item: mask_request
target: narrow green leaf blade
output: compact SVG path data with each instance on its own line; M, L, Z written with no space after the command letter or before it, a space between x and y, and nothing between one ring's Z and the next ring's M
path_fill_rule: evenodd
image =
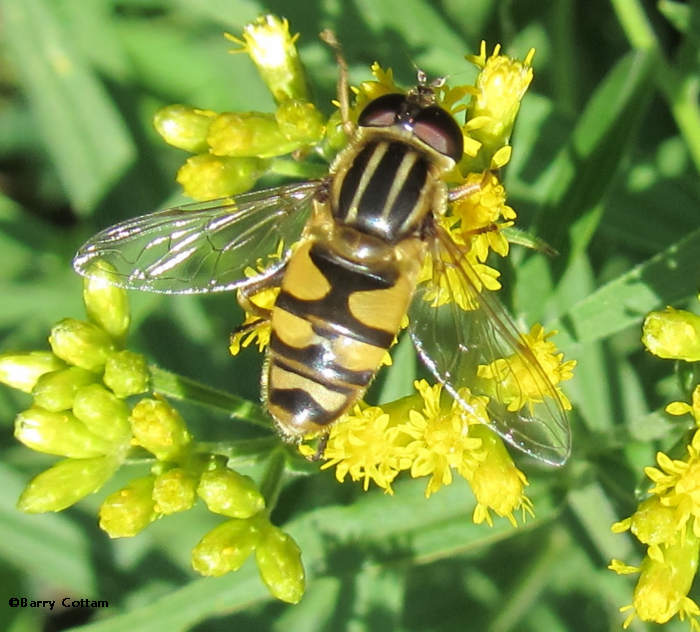
M3 0L1 4L4 36L16 71L22 82L41 135L68 195L77 212L83 215L89 214L99 200L132 160L135 153L134 145L125 126L103 86L72 45L63 24L57 17L50 2L43 0Z

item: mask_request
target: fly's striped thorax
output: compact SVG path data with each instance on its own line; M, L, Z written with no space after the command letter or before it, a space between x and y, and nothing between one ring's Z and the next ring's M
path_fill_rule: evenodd
M311 227L305 239L296 249L289 260L271 319L272 330L263 382L263 390L268 410L284 434L296 436L326 428L360 399L379 367L398 331L409 306L426 247L419 238L408 238L396 245L383 244L373 237L368 237L351 228L344 228L341 234L355 233L354 241L365 251L374 253L363 263L356 257L347 257L336 244L337 235L323 233L329 226L330 211L326 205L319 205L316 215L318 230Z
M439 179L446 166L454 164L424 147L407 132L393 128L389 130L360 129L360 133L366 137L359 142L349 145L338 157L334 166L334 175L331 191L331 210L336 221L389 242L394 243L416 232L426 214L435 210L436 196L444 185Z

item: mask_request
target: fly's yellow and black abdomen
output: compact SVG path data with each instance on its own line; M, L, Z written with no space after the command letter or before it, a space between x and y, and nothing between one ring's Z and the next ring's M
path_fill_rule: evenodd
M284 433L298 435L323 429L345 412L361 397L374 376L398 330L414 289L422 245L416 240L409 240L405 248L380 248L373 258L379 261L378 265L366 266L342 256L334 247L334 242L310 236L293 254L272 314L272 331L264 383L268 409ZM369 247L377 249L376 240L371 240ZM312 282L300 285L303 278Z

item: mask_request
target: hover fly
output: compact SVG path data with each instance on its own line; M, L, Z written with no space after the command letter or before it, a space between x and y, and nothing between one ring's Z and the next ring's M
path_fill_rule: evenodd
M295 442L308 433L324 432L362 397L408 313L410 335L424 364L468 413L474 410L459 392L464 385L481 394L473 381L478 366L505 359L510 389L522 379L539 386L540 398L519 410L511 410L491 391L489 409L490 425L511 444L543 462L562 465L569 453L569 429L560 396L500 303L479 290L476 274L466 258L466 251L452 240L437 220L446 213L450 200L469 191L450 192L442 178L463 156L463 137L458 123L435 99L436 82L429 84L420 72L418 85L407 93L386 94L371 101L362 111L347 146L337 155L326 177L206 203L181 206L128 220L102 231L81 247L74 260L74 268L88 276L93 265L103 260L115 269L114 283L124 288L165 293L206 293L237 290L242 308L271 323L271 337L262 376L262 398L282 437ZM247 265L275 251L280 243L290 245L279 261L252 279L243 273ZM271 311L261 310L248 299L268 286L281 288ZM476 298L475 309L461 309L454 298L459 291ZM419 272L428 256L433 266L432 280L418 284ZM341 97L341 110L348 128L347 90ZM440 279L447 301L432 300ZM518 374L512 366L517 357Z

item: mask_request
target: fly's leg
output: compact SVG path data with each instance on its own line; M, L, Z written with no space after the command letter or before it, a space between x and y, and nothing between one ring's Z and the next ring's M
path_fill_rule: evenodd
M330 29L326 29L320 33L321 40L331 47L334 52L339 69L339 75L337 85L337 94L343 129L347 136L352 136L355 130L355 125L350 119L348 72L348 66L343 54L341 46L334 32Z
M284 274L285 268L284 266L272 273L270 276L266 276L239 289L237 295L237 300L240 306L246 313L251 314L257 318L236 328L231 335L232 340L235 335L245 335L251 332L261 324L270 320L271 316L271 309L267 309L255 304L252 300L253 297L264 290L280 286Z
M315 453L308 459L313 462L317 462L324 458L324 454L328 443L330 431L325 431L320 437Z
M481 180L478 182L466 183L449 190L448 193L448 201L452 203L465 197L473 195L480 192L485 188L488 179L490 175L490 171L484 171ZM464 236L474 236L498 230L499 226L495 222L466 232L465 231Z
M453 202L465 197L472 195L481 191L485 188L488 179L491 173L488 170L483 172L481 180L479 182L464 184L456 187L448 191L448 201Z

